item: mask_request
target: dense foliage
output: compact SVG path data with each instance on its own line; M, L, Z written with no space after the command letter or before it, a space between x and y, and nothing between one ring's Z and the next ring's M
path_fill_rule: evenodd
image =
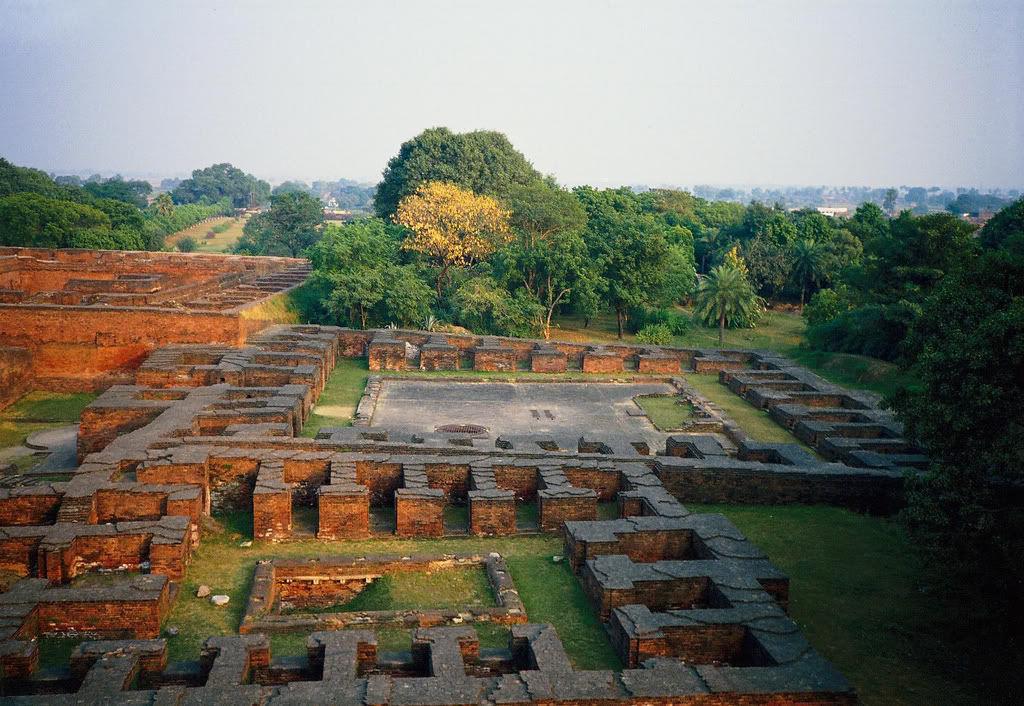
M399 153L389 161L384 171L382 181L376 186L375 211L378 217L387 218L395 214L402 199L414 193L421 184L431 181L450 183L479 194L503 198L513 186L527 184L540 180L541 176L511 144L503 134L497 132L481 131L457 134L443 127L429 129L401 145Z
M275 255L297 257L320 238L320 232L324 223L323 207L319 200L307 193L298 191L286 191L271 197L271 208L249 218L243 230L243 234L234 247L234 253L256 255Z
M0 244L11 246L149 250L161 250L166 236L210 217L230 214L232 209L230 200L175 207L166 194L162 194L147 208L147 197L153 187L146 181L125 181L118 176L104 180L97 174L84 182L78 177L59 177L55 180L39 170L15 166L0 157Z
M909 437L921 443L933 462L928 473L909 478L909 506L903 515L917 545L957 592L968 580L977 599L970 609L1011 627L1020 635L1024 625L1017 603L1024 584L1024 511L1020 505L1024 485L1024 353L1024 247L1024 229L1018 221L1015 228L1007 226L1003 247L955 261L922 303L902 347L901 365L920 384L893 395L891 402ZM1000 223L1009 222L1019 204L1009 206Z
M190 204L197 203L204 205L219 201L224 198L229 198L235 208L258 206L267 201L271 191L268 183L242 171L228 163L219 163L203 169L194 170L191 177L180 182L170 193L175 204Z

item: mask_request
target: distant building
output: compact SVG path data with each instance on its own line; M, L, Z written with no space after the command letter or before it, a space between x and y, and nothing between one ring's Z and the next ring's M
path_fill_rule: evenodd
M849 210L847 207L817 207L816 211L828 217L835 217L844 218L848 216Z

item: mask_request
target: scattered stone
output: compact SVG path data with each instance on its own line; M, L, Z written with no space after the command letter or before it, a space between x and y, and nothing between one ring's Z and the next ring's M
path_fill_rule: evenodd
M247 547L251 547L253 543L250 539L246 541L240 543L240 547L247 548Z
M211 593L211 589L205 585L201 585L198 589L196 593L196 598L203 598L209 596Z
M218 606L222 606L227 604L230 600L229 596L221 594L211 596L210 600L214 605Z
M552 556L552 562L555 563L559 563L563 560L563 556L561 555L556 555Z
M179 634L179 630L176 626L172 626L167 628L167 634L172 637L176 636Z

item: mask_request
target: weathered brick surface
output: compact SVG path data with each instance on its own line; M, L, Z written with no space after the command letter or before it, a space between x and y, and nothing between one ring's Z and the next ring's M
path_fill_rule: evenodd
M29 389L32 372L32 364L31 355L28 349L10 346L0 346L0 411L18 399Z
M569 495L562 493L554 493L546 490L538 492L538 518L541 531L548 532L561 532L563 525L566 521L576 521L595 520L597 508L597 494L590 490L587 494Z
M623 360L617 353L605 352L589 351L583 354L582 365L583 372L588 373L621 373L623 370Z
M484 491L483 490L469 491L469 532L475 536L504 536L516 534L516 520L515 497L511 491L493 490Z
M443 512L445 503L442 491L430 489L413 489L403 488L396 491L395 496L396 526L395 535L401 537L439 537L443 535Z
M567 357L566 353L555 348L542 348L532 351L530 358L532 372L553 373L559 373L567 371Z
M517 367L517 354L514 348L482 346L473 350L473 370L480 371L494 372L501 371L515 371Z
M369 491L365 486L353 485L325 485L320 488L318 498L318 539L355 539L367 537L369 533L369 516L370 496Z

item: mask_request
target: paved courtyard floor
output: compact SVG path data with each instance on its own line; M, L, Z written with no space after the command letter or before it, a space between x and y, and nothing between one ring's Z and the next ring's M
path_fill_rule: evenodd
M486 427L493 438L499 435L547 435L573 442L581 436L606 434L646 440L654 448L661 448L667 435L656 430L646 417L629 415L629 411L638 409L632 398L638 395L674 393L674 387L663 383L640 384L596 383L481 383L441 381L386 380L382 385L372 424L402 433L429 432L444 424L477 424Z

